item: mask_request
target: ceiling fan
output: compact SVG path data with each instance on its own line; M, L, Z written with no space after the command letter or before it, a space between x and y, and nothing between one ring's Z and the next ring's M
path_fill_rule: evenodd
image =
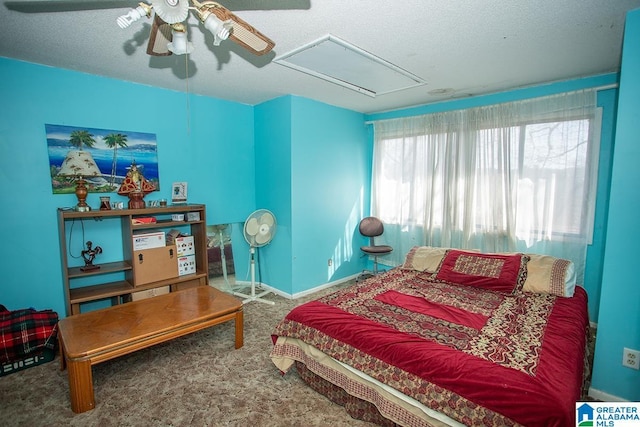
M192 43L188 41L186 21L190 12L194 12L198 19L214 36L214 45L218 46L224 40L229 38L251 52L257 55L264 55L273 49L275 43L267 37L219 3L211 1L183 0L150 0L146 2L140 2L136 8L132 8L128 13L117 18L116 22L120 28L124 29L145 16L149 18L154 14L147 52L151 56L164 56L175 54L179 55L191 53L193 49Z
M144 0L125 14L116 19L118 26L124 29L144 17L153 19L147 50L148 55L161 56L189 54L193 49L193 44L187 40L187 21L191 11L203 25L214 37L214 46L218 46L223 40L230 39L256 55L263 55L274 49L275 43L221 4L213 1L183 0ZM4 2L7 8L23 12L48 12L99 9L122 7L123 0L47 0L20 0ZM308 5L308 0L291 0L294 7ZM244 3L240 1L238 5L241 9Z

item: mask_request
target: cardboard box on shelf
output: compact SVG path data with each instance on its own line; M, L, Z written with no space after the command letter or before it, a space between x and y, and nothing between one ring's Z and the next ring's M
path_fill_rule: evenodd
M181 236L183 237L178 237L174 239L174 244L176 245L179 257L184 256L191 255L195 254L194 236Z
M138 232L134 232L133 238L133 251L155 248L162 247L166 245L166 241L165 232L161 231L154 230L152 231Z
M145 284L178 277L178 259L177 250L175 245L169 245L167 246L134 251L132 263L133 265L134 287Z
M195 255L189 255L185 256L180 256L178 259L178 272L179 276L196 273L196 266Z

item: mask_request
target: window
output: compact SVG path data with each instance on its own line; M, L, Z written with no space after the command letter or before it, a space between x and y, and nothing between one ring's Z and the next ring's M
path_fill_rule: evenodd
M372 213L385 222L385 232L401 258L414 244L500 251L526 250L535 247L537 251L567 258L566 251L574 253L578 244L583 252L591 236L595 198L600 117L595 113L595 91L582 91L531 100L375 123L374 170L372 194Z

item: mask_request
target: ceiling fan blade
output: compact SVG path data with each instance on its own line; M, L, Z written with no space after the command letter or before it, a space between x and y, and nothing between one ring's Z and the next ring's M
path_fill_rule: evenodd
M140 0L12 0L3 2L8 9L24 13L41 13L71 11L122 8L129 7L136 7ZM236 11L241 10L290 10L297 9L306 10L310 9L310 0L261 0L257 6L255 0L219 0Z
M210 10L222 21L232 20L233 25L233 29L229 38L243 47L257 55L263 55L271 51L274 47L275 43L246 22L224 7L217 5Z
M154 56L168 56L173 54L168 48L168 44L172 41L172 36L171 25L162 20L157 14L154 17L147 48L147 54Z
M235 11L256 10L309 10L311 6L311 0L262 0L258 1L254 0L218 0L223 6Z
M90 10L122 8L131 7L135 7L138 2L134 0L42 0L14 0L4 2L7 9L25 13L46 13Z

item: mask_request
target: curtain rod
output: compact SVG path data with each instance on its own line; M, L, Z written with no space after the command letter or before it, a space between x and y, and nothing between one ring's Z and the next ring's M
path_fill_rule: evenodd
M617 88L619 87L619 83L613 83L611 84L593 87L587 89L593 89L597 91L599 91ZM378 121L391 120L395 120L393 119L380 119L378 120L373 120L365 121L364 123L365 125L369 125L374 123ZM575 92L573 91L568 91L571 92ZM409 107L412 108L416 108L414 107ZM376 114L378 113L374 113L372 114ZM551 95L546 95L549 96Z

